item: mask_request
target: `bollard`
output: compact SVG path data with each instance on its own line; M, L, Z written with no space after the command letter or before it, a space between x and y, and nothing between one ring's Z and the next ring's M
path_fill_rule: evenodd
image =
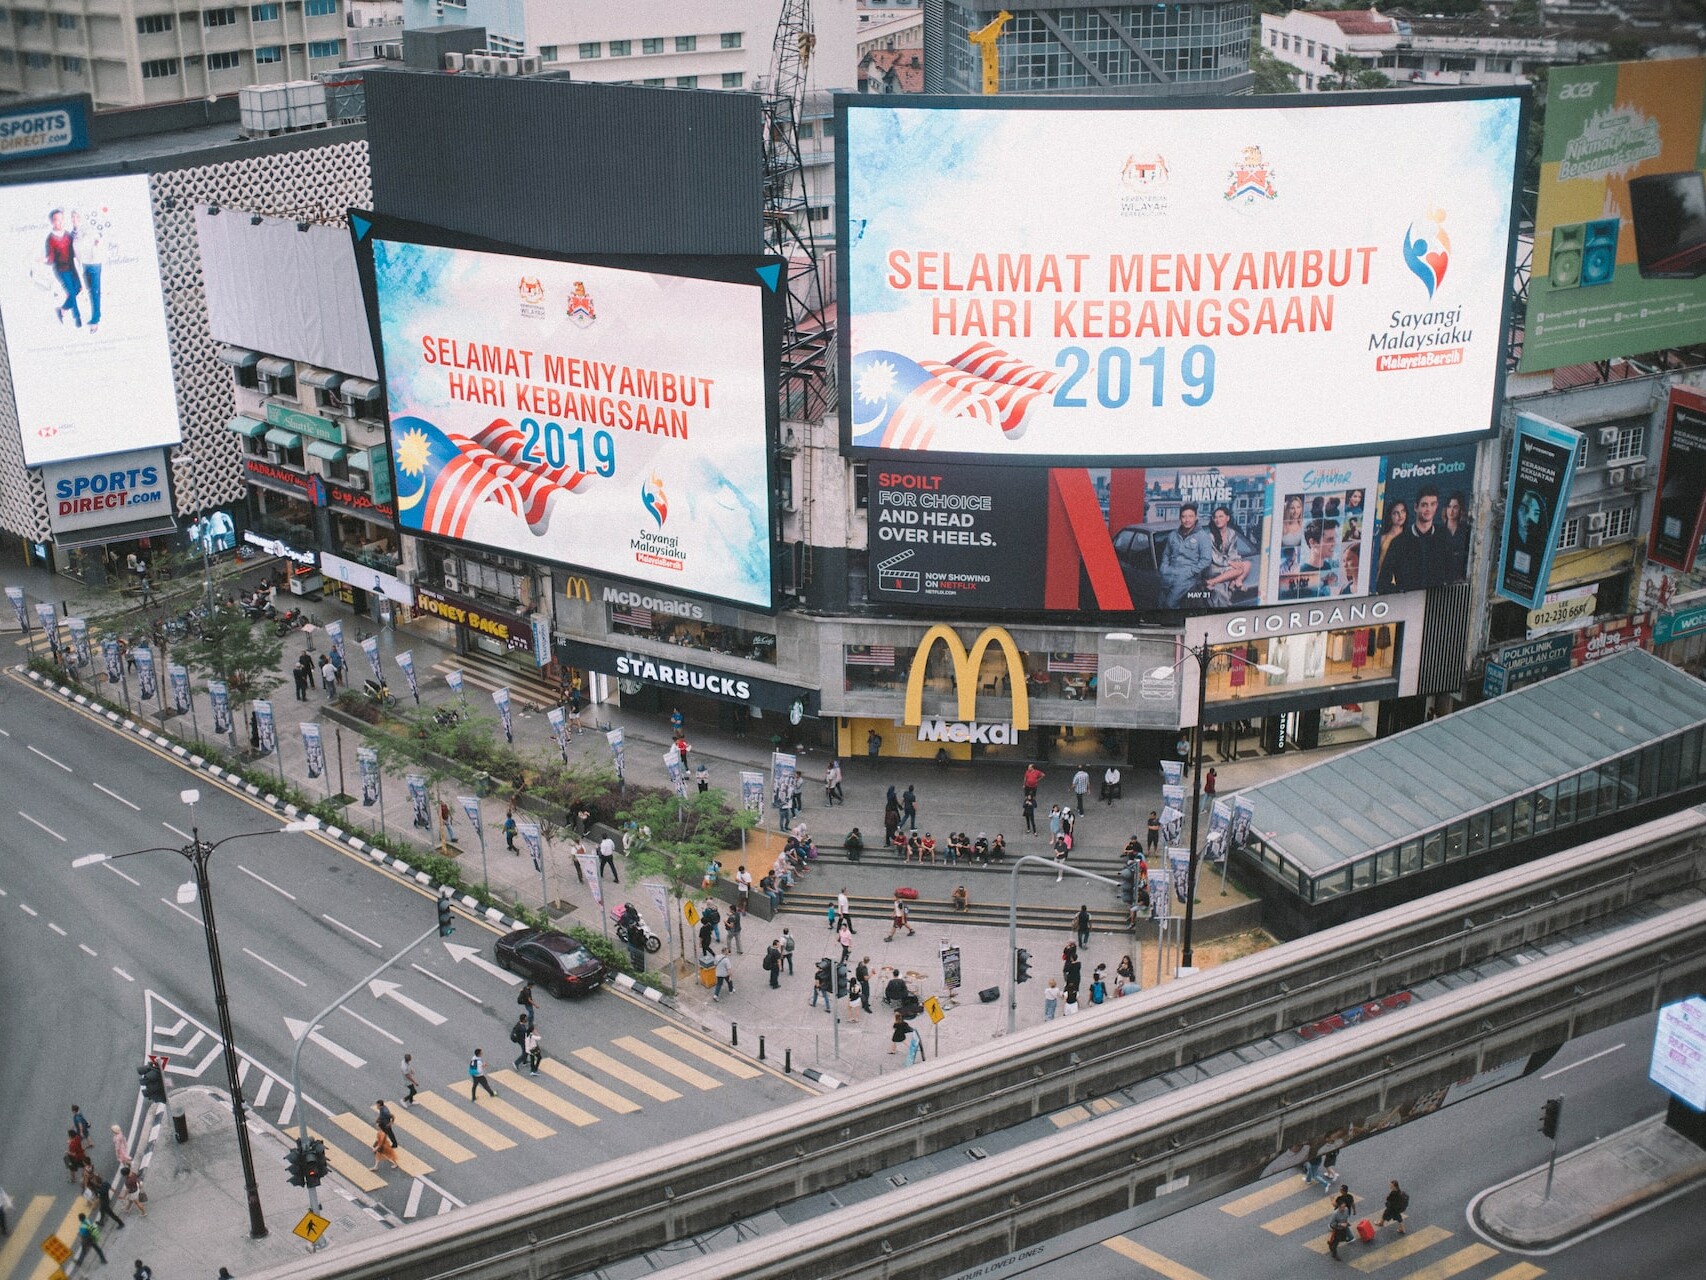
M791 1048L785 1050L784 1067L785 1074L791 1074Z
M765 1060L765 1038L762 1034L759 1039L757 1058L761 1061Z
M180 1144L188 1143L190 1136L185 1111L180 1103L169 1108L172 1120L175 1141Z
M731 1046L738 1046L738 1023L731 1023Z

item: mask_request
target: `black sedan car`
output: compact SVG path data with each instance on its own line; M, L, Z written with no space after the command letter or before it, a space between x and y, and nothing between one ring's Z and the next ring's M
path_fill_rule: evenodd
M520 973L559 998L571 995L581 995L597 990L604 980L605 968L580 942L558 931L524 928L513 931L497 940L495 950L497 963L506 970Z

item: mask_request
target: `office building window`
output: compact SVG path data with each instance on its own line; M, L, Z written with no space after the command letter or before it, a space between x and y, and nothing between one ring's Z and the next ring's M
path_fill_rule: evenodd
M62 56L60 60L60 66L63 71L69 74L80 75L83 69L83 61L82 57Z
M1638 424L1619 428L1616 442L1608 452L1607 458L1609 463L1614 463L1641 458L1644 452L1644 426Z
M323 40L310 42L308 46L308 56L313 59L337 58L341 56L342 50L342 40Z
M679 76L675 78L675 87L681 88L692 89L698 87L698 76Z
M1634 516L1634 506L1626 506L1607 512L1606 532L1605 536L1607 541L1625 539L1631 536Z
M674 47L676 52L692 52L696 50L696 36L676 36L674 40Z
M663 87L667 84L665 78L659 77L655 78L649 78L645 79L641 82L644 87Z
M173 58L144 61L141 65L141 74L144 79L170 78L175 77L179 74L179 60Z
M235 25L237 18L236 8L224 8L204 10L202 14L202 23L205 28L214 28Z
M136 19L136 27L138 34L157 34L173 31L174 21L173 15L169 14L142 15ZM18 11L19 18L23 17L23 11Z
M742 47L742 32L725 32L721 34L721 49L738 49Z
M304 15L310 17L336 15L338 0L304 0Z
M659 54L663 53L664 39L660 38L642 38L642 53L647 55L654 54Z
M722 73L722 87L726 89L740 89L743 85L744 73L739 72Z
M609 56L614 57L626 57L631 55L631 40L611 40L609 44Z
M209 53L206 58L206 68L211 71L237 69L240 64L240 54L236 51Z
M803 121L798 124L797 131L797 137L802 140L809 140L815 136L815 128L814 124L808 121Z
M852 464L853 504L855 509L864 510L869 507L869 462L856 462Z
M553 62L557 61L559 56L558 48L555 44L550 46L540 46L538 52L540 59L545 62Z
M275 64L283 61L283 53L282 46L259 46L254 51L254 59L257 64Z
M56 26L62 30L77 30L79 21L78 16L71 14L57 14L56 19Z
M251 21L257 23L277 21L280 19L280 5L276 3L263 3L251 5L250 10Z
M47 54L30 52L25 54L25 66L32 70L49 70L52 65L52 56Z
M598 59L602 53L602 44L598 42L583 42L578 45L578 57L583 60Z
M1577 517L1572 517L1565 520L1561 526L1557 543L1557 550L1571 550L1579 546L1581 519Z

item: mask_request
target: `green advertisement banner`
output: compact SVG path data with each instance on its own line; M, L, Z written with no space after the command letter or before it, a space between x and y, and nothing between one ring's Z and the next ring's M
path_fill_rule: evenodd
M1706 306L1706 148L1706 58L1554 68L1550 72L1528 309L1520 370L1534 371L1687 345L1699 341L1701 308Z

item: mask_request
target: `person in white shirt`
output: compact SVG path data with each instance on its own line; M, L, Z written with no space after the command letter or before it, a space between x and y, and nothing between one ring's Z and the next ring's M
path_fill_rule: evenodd
M1104 802L1111 805L1119 796L1122 778L1121 771L1115 766L1110 765L1104 775L1102 789L1102 798Z

